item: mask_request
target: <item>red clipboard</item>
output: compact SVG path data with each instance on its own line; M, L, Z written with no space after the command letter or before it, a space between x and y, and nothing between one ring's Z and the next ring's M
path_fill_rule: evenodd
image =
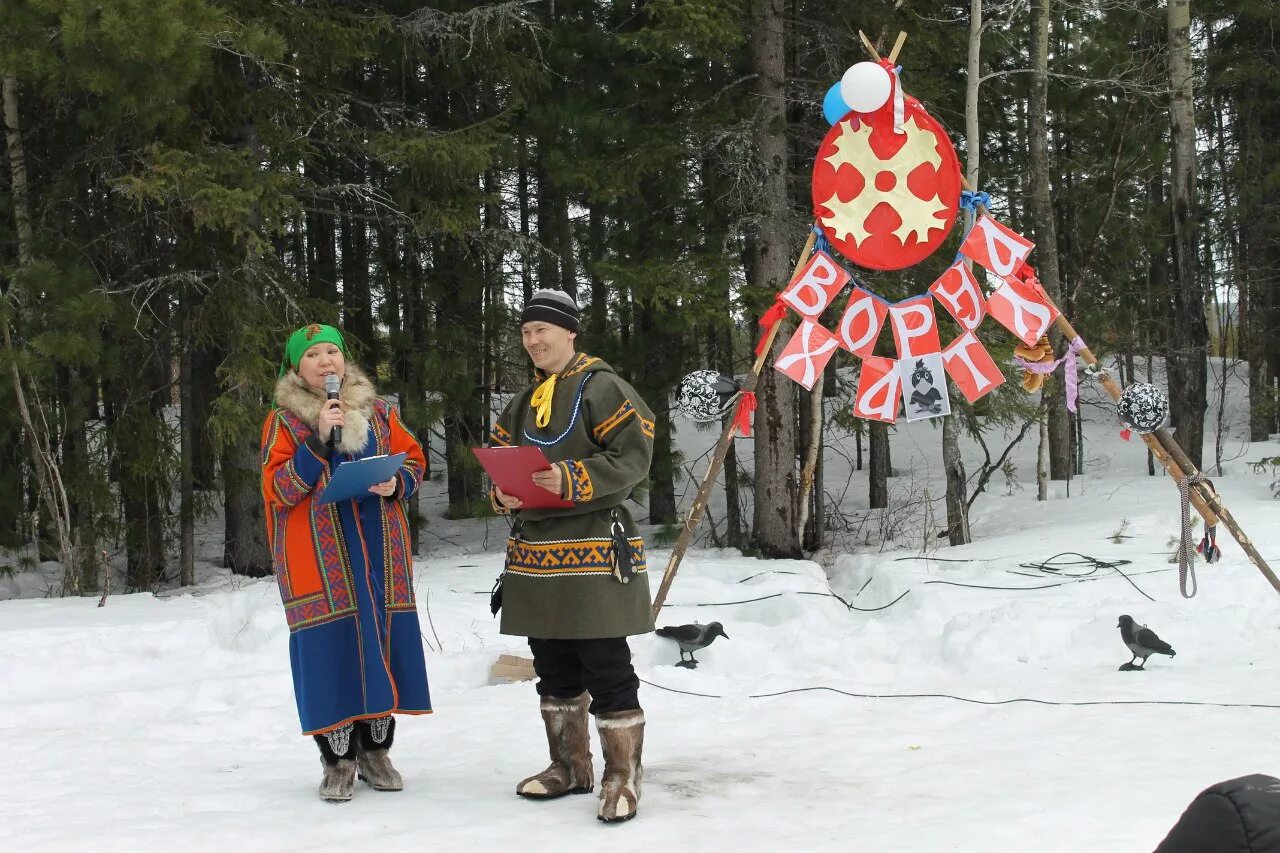
M522 509L548 509L573 507L573 502L561 498L533 482L532 476L535 472L550 470L552 466L538 446L528 445L524 446L472 448L473 453L498 488L506 494L518 497L523 503Z

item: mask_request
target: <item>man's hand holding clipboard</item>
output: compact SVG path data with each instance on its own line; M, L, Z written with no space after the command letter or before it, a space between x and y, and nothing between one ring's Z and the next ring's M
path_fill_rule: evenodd
M575 505L562 497L563 486L561 470L550 463L537 446L515 446L508 447L472 448L473 453L494 482L497 500L509 510L566 508Z

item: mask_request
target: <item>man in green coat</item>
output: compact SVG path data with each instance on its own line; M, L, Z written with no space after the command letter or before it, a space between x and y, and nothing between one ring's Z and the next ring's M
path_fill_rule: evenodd
M624 503L648 473L655 430L652 412L635 391L601 360L575 351L580 309L566 292L539 289L525 307L521 317L522 342L536 369L536 383L513 398L492 429L491 445L538 445L553 466L534 475L534 483L573 503L564 509L523 509L521 500L494 489L494 509L515 515L503 576L502 633L529 637L552 762L547 769L518 783L517 794L533 800L593 791L594 780L587 713L595 715L605 760L598 811L600 821L625 821L636 815L641 783L644 718L627 638L653 630L644 544Z

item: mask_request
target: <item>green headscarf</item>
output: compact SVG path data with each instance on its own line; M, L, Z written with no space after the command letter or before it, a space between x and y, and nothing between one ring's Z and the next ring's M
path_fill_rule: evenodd
M332 326L317 324L310 324L295 331L288 340L285 350L285 357L281 364L279 375L284 376L291 368L296 369L303 355L310 346L320 343L332 343L339 347L345 357L348 353L341 331Z

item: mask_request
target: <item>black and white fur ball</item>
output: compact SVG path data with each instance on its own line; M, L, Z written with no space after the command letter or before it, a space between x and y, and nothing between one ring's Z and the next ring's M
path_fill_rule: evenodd
M682 379L678 389L676 403L678 408L683 415L693 421L702 423L718 421L728 414L740 389L737 381L730 376L713 370L700 370L689 374Z
M1117 405L1117 411L1122 424L1136 433L1143 434L1154 432L1164 424L1169 413L1169 400L1165 391L1149 383L1138 383L1125 388Z

